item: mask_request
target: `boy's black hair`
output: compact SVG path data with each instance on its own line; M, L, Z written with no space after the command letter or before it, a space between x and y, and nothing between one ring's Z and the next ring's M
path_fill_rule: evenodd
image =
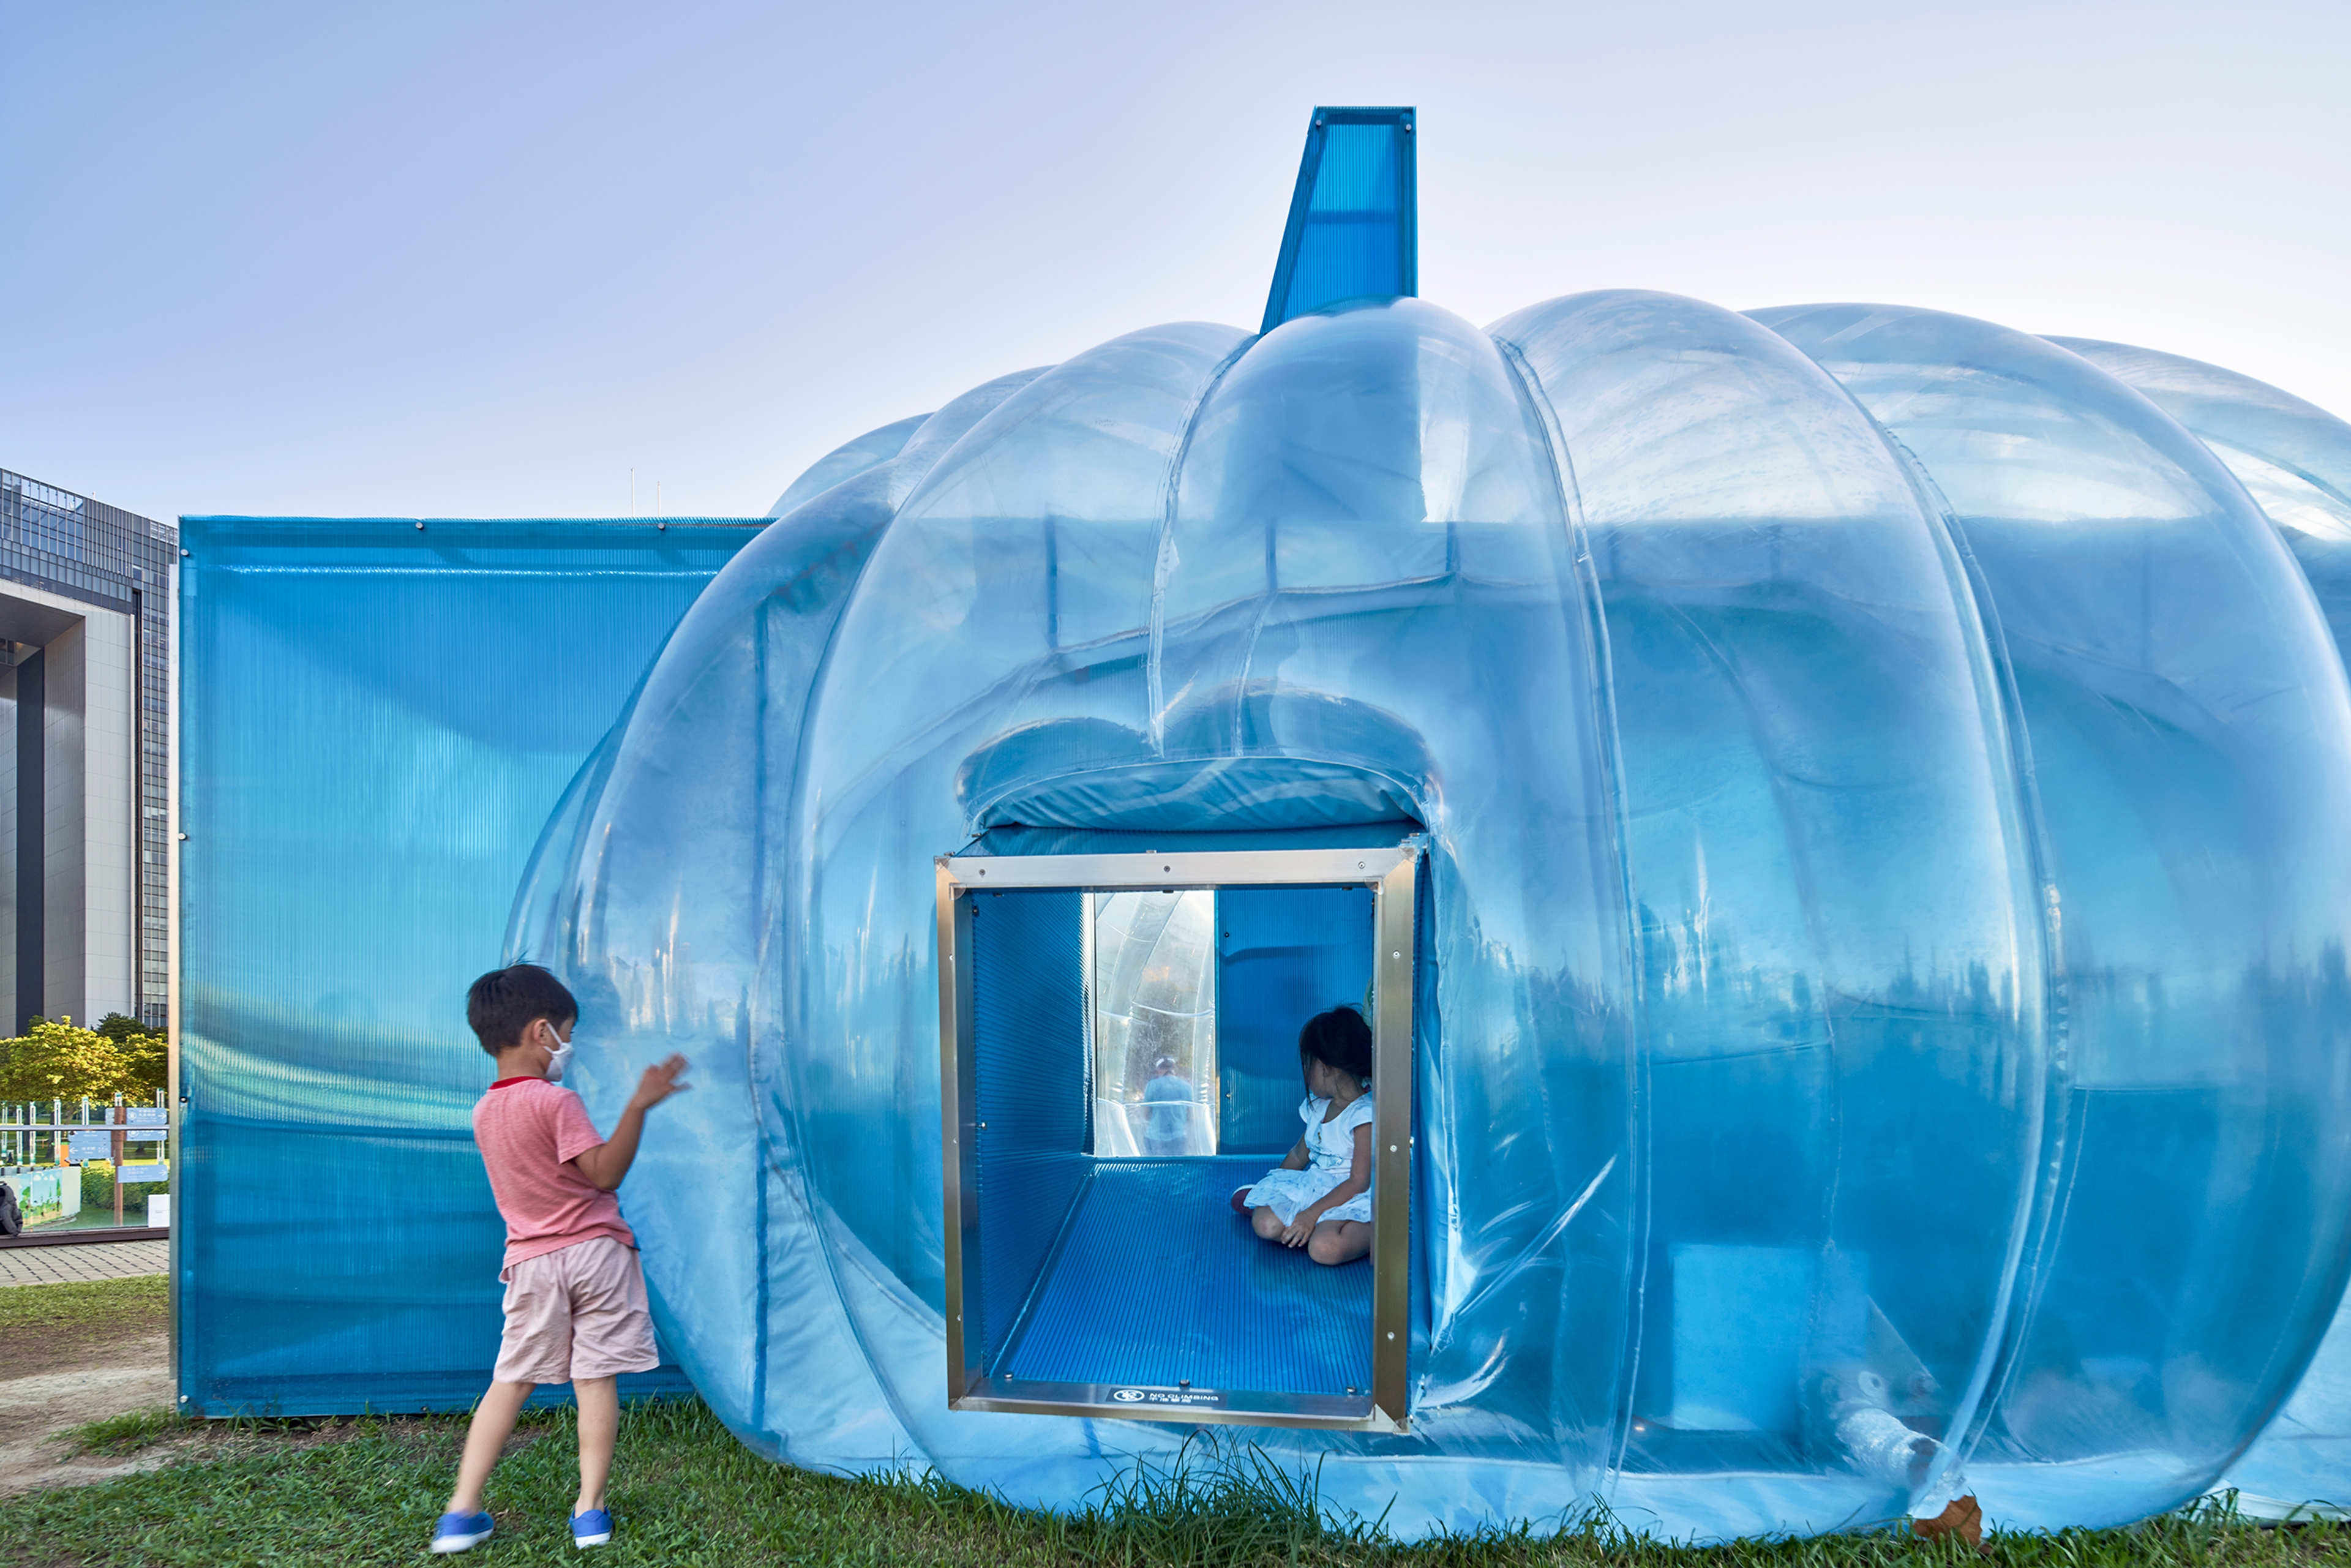
M486 1051L493 1056L517 1044L526 1028L541 1017L558 1026L578 1019L579 1009L569 990L547 968L531 963L519 963L482 975L469 988L466 1008L467 1021Z
M1360 1080L1369 1080L1374 1074L1374 1042L1371 1029L1356 1008L1342 1005L1311 1018L1302 1027L1298 1040L1301 1059L1312 1058Z

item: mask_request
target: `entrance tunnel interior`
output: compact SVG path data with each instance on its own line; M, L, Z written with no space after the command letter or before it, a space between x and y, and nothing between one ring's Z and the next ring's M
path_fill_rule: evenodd
M972 892L962 927L969 970L963 1075L970 1095L963 1279L964 1359L995 1396L1090 1404L1105 1388L1196 1391L1186 1398L1290 1401L1293 1411L1367 1415L1374 1383L1374 1259L1326 1267L1299 1250L1261 1241L1230 1199L1283 1160L1304 1133L1299 1028L1315 1012L1352 1005L1374 1019L1381 890L1363 883L1136 888L1030 887ZM1385 1092L1410 1095L1409 1054L1403 1058Z

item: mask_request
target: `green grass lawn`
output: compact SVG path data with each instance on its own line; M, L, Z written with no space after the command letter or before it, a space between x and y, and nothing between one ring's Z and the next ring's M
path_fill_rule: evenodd
M61 1328L110 1327L127 1318L139 1319L142 1327L163 1328L169 1303L168 1280L162 1274L81 1282L39 1284L0 1288L0 1338L12 1337L21 1331Z
M160 1363L162 1340L168 1331L169 1301L166 1278L157 1275L92 1281L0 1287L0 1378L124 1364L138 1358Z
M1197 1466L1184 1480L1130 1476L1080 1517L1042 1516L930 1480L839 1480L771 1464L744 1450L698 1403L636 1406L625 1415L612 1500L621 1533L591 1561L612 1564L852 1564L1395 1565L1404 1568L1515 1568L1536 1564L1623 1564L1626 1568L1848 1568L1975 1563L1966 1549L1873 1534L1690 1551L1592 1534L1492 1534L1400 1546L1368 1532L1332 1532L1315 1521L1309 1487L1253 1469L1246 1449L1236 1463ZM0 1564L352 1564L418 1563L449 1485L464 1427L455 1417L187 1427L161 1416L94 1424L82 1437L93 1451L152 1450L174 1455L161 1470L0 1501ZM2128 1530L1993 1539L1988 1560L2014 1568L2101 1568L2106 1564L2220 1565L2351 1562L2351 1531L2327 1523L2264 1529L2210 1509ZM575 1479L569 1413L529 1415L489 1490L499 1534L464 1561L486 1564L579 1563L564 1522Z

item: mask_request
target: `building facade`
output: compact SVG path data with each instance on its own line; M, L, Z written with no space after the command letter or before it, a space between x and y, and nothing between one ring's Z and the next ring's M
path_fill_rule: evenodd
M176 528L0 469L0 1004L10 1033L37 1015L93 1023L116 1011L157 1028L165 1024L168 997L172 591L178 549Z

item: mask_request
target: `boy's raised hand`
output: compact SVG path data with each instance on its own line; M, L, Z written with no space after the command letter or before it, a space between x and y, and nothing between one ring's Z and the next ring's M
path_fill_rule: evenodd
M688 1070L688 1061L681 1054L674 1053L664 1061L645 1069L629 1104L633 1108L648 1109L676 1092L690 1090L692 1086L676 1081Z
M578 1155L570 1164L594 1186L605 1191L616 1190L635 1158L646 1111L674 1093L692 1087L676 1081L689 1067L684 1056L674 1053L664 1061L646 1069L608 1141Z

